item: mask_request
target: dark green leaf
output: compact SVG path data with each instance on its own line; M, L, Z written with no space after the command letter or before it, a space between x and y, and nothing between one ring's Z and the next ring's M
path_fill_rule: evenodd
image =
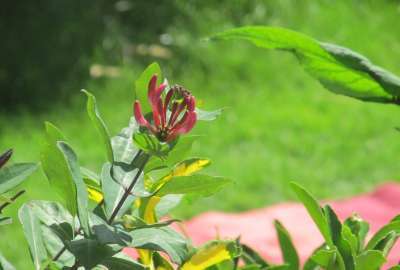
M327 219L330 230L330 234L332 238L333 243L337 248L339 252L337 255L341 257L340 260L343 260L346 270L355 270L355 264L352 251L351 246L347 240L342 236L342 226L336 214L328 204L324 209L325 214Z
M250 247L244 244L241 244L242 252L241 256L245 263L248 264L255 264L261 266L262 268L270 266L269 265L269 264L265 259L254 250Z
M68 246L69 251L72 253L79 262L80 265L85 267L85 269L91 269L102 262L107 258L112 256L118 252L111 247L110 246L101 244L95 240L91 239L82 239L76 240L70 242Z
M288 270L298 270L299 268L300 263L298 255L296 250L293 244L289 234L285 227L277 220L274 223L280 245L280 247L284 261L288 266Z
M105 123L101 117L98 109L95 96L89 92L85 90L81 90L87 95L87 112L91 121L96 128L101 138L106 149L107 157L108 157L108 161L112 163L114 160L113 154L113 150L111 144L109 132L107 128Z

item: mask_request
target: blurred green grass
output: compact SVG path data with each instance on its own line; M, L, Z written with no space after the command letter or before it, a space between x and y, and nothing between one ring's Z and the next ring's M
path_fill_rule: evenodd
M400 150L399 133L393 128L399 125L397 117L400 108L393 106L365 103L329 93L303 71L292 56L283 52L267 51L242 43L208 43L199 39L214 32L238 25L236 21L225 19L223 11L216 10L211 7L193 12L198 32L193 34L186 30L184 24L179 24L169 31L171 36L180 41L179 45L186 54L186 60L163 62L165 72L171 83L179 83L192 90L203 103L206 109L225 107L222 117L211 123L199 123L194 133L203 135L195 145L192 154L196 156L211 157L213 164L209 171L232 178L236 183L214 196L203 200L188 200L173 213L177 216L186 218L206 210L240 211L295 198L287 186L290 181L298 181L320 198L340 198L367 191L383 181L399 179L397 156ZM369 2L353 1L269 1L259 5L257 9L240 19L241 24L255 23L286 27L306 33L320 40L347 46L366 55L380 65L400 75L400 29L398 23L400 8L394 1L373 1ZM105 158L100 139L90 123L85 112L84 95L71 88L77 94L73 101L63 105L51 106L48 112L34 115L22 112L18 116L0 115L0 142L2 148L11 147L15 149L14 161L38 160L43 133L43 120L51 121L61 128L78 154L82 165L98 170ZM121 76L113 79L92 79L84 86L97 96L101 112L114 135L126 124L132 112L133 88L134 81L144 66L137 64L121 66ZM20 226L0 227L0 250L20 269L30 269L29 256ZM24 202L31 199L56 199L42 173L38 172L24 185L29 193L6 211L18 223L16 215L18 207Z

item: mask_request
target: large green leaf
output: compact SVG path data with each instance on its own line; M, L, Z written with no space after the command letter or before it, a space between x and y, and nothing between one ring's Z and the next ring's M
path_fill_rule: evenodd
M138 229L134 230L129 233L132 237L132 241L131 246L133 247L152 250L162 251L168 254L172 261L180 265L187 259L189 250L188 243L186 239L176 232L171 229L167 227L162 227L160 228L150 228Z
M108 161L112 163L114 159L113 154L109 132L105 123L101 117L101 116L98 109L96 99L94 95L89 92L85 90L81 90L87 95L87 112L89 116L89 117L96 128L102 140L107 152Z
M284 226L277 220L274 223L277 233L281 251L283 256L284 262L289 266L287 270L298 270L299 268L300 262L299 257L288 232Z
M382 227L370 240L367 244L365 250L370 250L375 249L379 242L389 235L391 232L395 232L396 234L400 234L400 221L393 221L388 224Z
M388 103L397 103L397 98L400 94L400 79L391 73L373 64L366 58L348 49L334 45L322 43L308 36L301 33L282 28L257 26L249 26L228 30L211 37L216 40L234 40L239 39L251 42L257 46L268 49L277 49L292 52L297 58L302 66L308 73L321 82L326 88L335 93L353 97L361 100Z
M28 242L31 255L36 270L41 270L43 265L46 263L48 258L47 253L42 235L41 226L39 219L37 218L35 214L29 206L26 204L20 208L19 213L19 219L22 224L26 240Z
M62 200L63 204L73 216L77 214L77 203L76 205L77 191L76 186L72 177L70 171L63 154L57 146L57 141L65 141L64 137L58 129L52 124L46 121L45 125L46 135L46 140L41 155L41 159L42 167L52 187Z
M61 270L65 265L70 267L74 264L75 260L74 256L67 250L64 249L66 243L65 239L60 238L60 234L58 232L58 228L56 228L57 232L54 231L55 227L53 226L49 227L45 225L41 226L43 240L45 239L44 243L49 257L51 261L49 260L47 265L45 269L52 269L51 266L52 263L59 267ZM53 259L56 255L58 257L56 261L53 261ZM64 250L60 256L59 254L61 250Z
M162 78L162 74L161 69L157 62L155 62L151 64L146 68L135 82L135 99L140 101L142 107L143 113L147 113L151 111L151 108L148 102L147 94L148 92L148 85L150 80L153 75L158 75L158 82L159 84Z
M78 163L77 157L73 150L67 143L63 142L58 142L57 145L63 155L71 177L76 187L76 196L75 200L77 205L78 216L80 223L80 225L84 232L86 236L90 234L90 229L88 217L88 195L87 190L80 171L80 167Z
M204 196L209 196L217 192L224 186L232 182L228 178L212 176L201 174L195 174L188 176L180 176L174 177L164 184L157 194L158 196L162 196L170 194L187 194L192 193Z
M369 250L362 253L356 257L356 270L375 270L380 269L380 268L386 261L386 260L382 252L373 250Z
M328 245L333 245L333 244L328 223L324 214L321 208L315 198L311 194L298 184L291 182L291 186L298 198L303 204L307 210L309 214L317 226Z
M37 169L37 164L31 163L18 163L2 168L0 171L0 194L7 192L21 183L31 174Z

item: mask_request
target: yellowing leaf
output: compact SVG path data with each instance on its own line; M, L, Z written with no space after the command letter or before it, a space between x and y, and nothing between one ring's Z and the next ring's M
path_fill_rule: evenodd
M200 171L211 163L212 162L208 159L193 158L193 159L186 160L176 165L174 169L167 175L165 176L156 183L156 187L155 189L157 190L163 186L163 185L174 177L179 176L189 176L196 172Z
M231 253L228 247L229 243L225 242L215 242L201 249L191 257L189 261L188 261L182 266L181 270L202 270L219 263L232 258Z
M89 199L97 203L99 203L103 201L103 194L101 192L96 189L91 187L87 187L88 195Z
M157 196L154 196L150 197L146 205L144 213L144 220L145 220L147 224L152 224L156 223L155 208L161 198Z

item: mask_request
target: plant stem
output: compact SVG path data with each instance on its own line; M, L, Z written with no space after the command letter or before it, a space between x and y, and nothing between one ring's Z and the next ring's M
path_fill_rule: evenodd
M68 248L65 246L53 257L52 261L57 261L66 250Z
M0 206L0 214L4 209L4 208L11 204L11 203L12 201L13 202L19 197L25 193L25 190L22 190L20 191L12 197L10 199L11 202L7 202L6 202Z
M131 193L136 183L143 171L146 164L149 159L150 156L146 154L144 155L146 155L139 168L137 173L128 188L129 189L126 189L121 199L118 203L116 207L112 213L111 216L108 221L109 224L112 224L116 217L118 213L122 207L129 195L131 195ZM137 157L141 157L139 156L144 152L141 150L139 150Z

